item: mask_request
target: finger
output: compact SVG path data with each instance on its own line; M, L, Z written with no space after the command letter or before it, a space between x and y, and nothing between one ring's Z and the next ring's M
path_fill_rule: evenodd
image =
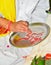
M23 25L19 25L21 26L18 28L25 30L23 31L27 32L28 27Z
M26 32L28 32L28 27L24 25L20 25L19 29L20 28L21 30L21 28Z
M21 29L19 29L15 32L25 32L25 31L22 27Z
M27 29L27 33L30 34L32 33L32 30L28 28Z
M22 20L18 21L18 22L26 26L30 25L29 24L27 21L23 21Z
M21 23L20 27L27 29L28 27L22 24Z
M27 26L29 26L29 23L26 21L24 21L23 24Z
M21 22L23 23L19 22L18 21L19 25L18 27L23 28L25 28L23 29L27 32L30 32L29 28L28 30L28 25L25 24L25 22Z

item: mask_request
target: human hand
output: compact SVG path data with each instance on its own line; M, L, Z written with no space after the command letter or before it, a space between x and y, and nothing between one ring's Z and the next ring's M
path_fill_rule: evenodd
M14 22L11 28L12 31L17 32L28 32L28 33L32 31L29 29L29 25L28 22L20 20L21 21L15 22Z

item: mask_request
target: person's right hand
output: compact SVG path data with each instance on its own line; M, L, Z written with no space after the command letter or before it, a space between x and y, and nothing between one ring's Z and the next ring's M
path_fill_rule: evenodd
M25 21L19 20L21 21L16 22L15 21L11 27L11 31L16 32L27 32L27 33L31 32L31 31L28 26L29 26L27 22Z

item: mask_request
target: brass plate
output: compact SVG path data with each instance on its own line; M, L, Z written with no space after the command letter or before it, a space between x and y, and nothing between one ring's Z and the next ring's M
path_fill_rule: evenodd
M23 48L33 46L37 44L38 44L45 39L47 39L45 38L49 35L50 31L50 28L47 24L38 22L30 24L29 23L29 27L32 31L32 33L29 38L31 38L32 39L33 37L33 44L32 41L28 40L30 39L24 39L27 35L27 33L26 32L22 33L20 32L14 33L11 35L9 40L12 45L16 47ZM22 38L23 38L23 39L22 40Z

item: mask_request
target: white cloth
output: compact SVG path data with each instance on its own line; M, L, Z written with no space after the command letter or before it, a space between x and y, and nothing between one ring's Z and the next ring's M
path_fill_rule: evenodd
M48 0L21 0L22 1L17 0L15 1L19 4L15 6L18 8L16 8L17 14L17 20L26 20L30 23L35 22L45 22L46 21L47 13L44 11L48 10L49 6L49 4ZM39 1L39 3L37 2ZM37 3L38 3L38 4L37 5ZM36 7L36 8L35 9L35 7ZM34 11L33 12L33 10L34 10Z
M29 23L36 22L45 22L47 15L48 14L44 11L47 10L49 7L48 0L40 0L40 1L37 6L36 5L37 4L38 0L16 0L16 12L17 10L16 15L17 15L16 18L17 22L19 20L25 20L29 22ZM4 37L1 37L0 40L0 65L9 65L13 64L14 61L15 60L17 59L18 61L18 58L22 58L22 56L25 56L30 54L33 47L24 48L17 48L12 46L9 41L10 34ZM25 62L22 62L22 64L21 63L19 64L15 63L17 64L14 64L14 65L18 64L16 65L25 65L23 63ZM33 10L35 7L36 6L36 10L34 12ZM36 50L36 46L33 46L35 47L34 50L35 52ZM24 60L23 58L22 60ZM33 11L33 12L32 13L32 11ZM2 14L2 13L1 12L1 14ZM38 47L37 46L37 48L38 48Z

